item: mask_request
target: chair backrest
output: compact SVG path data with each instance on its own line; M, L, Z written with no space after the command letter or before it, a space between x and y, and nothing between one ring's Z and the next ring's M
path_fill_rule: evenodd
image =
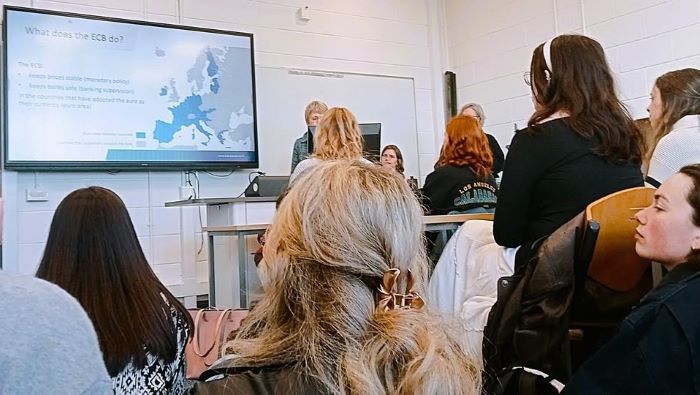
M653 196L656 189L648 187L638 187L624 190L611 194L589 204L586 209L585 216L585 222L596 221L600 226L599 232L587 272L588 277L615 291L624 292L634 289L650 269L650 262L638 256L635 251L635 240L634 236L637 223L632 217L637 211L650 205L653 200Z

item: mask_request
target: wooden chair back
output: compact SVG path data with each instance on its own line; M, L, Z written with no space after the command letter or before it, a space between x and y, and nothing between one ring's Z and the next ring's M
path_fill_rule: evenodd
M603 285L617 292L625 292L634 289L650 269L650 261L639 257L635 251L635 229L638 223L632 218L635 213L651 204L656 189L649 187L638 187L624 190L606 196L588 205L585 214L585 221L593 220L600 224L600 229L587 272L589 277Z

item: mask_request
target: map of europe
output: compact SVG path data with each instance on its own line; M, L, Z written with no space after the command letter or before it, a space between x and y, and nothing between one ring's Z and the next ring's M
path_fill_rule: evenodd
M249 49L232 47L217 48L207 47L201 49L192 66L185 77L190 90L183 99L176 87L176 77L169 77L160 89L159 95L167 98L169 103L173 103L168 109L173 119L168 121L157 119L153 131L153 137L158 143L183 145L188 140L190 145L197 145L199 149L231 149L239 151L252 151L254 142L252 84L251 79ZM156 48L155 52L156 56L167 56L164 50Z

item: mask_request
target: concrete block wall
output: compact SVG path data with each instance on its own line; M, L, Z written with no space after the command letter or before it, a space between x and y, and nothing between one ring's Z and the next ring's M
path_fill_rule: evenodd
M445 5L449 67L457 73L459 103L474 101L483 104L487 117L485 129L496 137L504 148L511 140L515 123L522 128L533 111L529 89L523 82L522 74L528 71L533 48L558 34L571 32L584 33L598 40L604 48L616 76L619 92L635 118L645 118L651 89L656 78L667 71L688 67L700 67L700 0L506 0L476 1L446 0Z

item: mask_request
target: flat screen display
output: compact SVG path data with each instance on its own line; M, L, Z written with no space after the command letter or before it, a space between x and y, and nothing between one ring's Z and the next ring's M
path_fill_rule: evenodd
M175 168L179 169L257 167L258 163L253 43L251 34L116 19L7 6L4 10L4 127L5 167L19 169L54 169L77 168L107 169L124 168Z
M381 123L360 123L359 126L363 142L363 156L370 161L378 161L380 156L381 134ZM312 134L315 134L316 126L308 126Z

